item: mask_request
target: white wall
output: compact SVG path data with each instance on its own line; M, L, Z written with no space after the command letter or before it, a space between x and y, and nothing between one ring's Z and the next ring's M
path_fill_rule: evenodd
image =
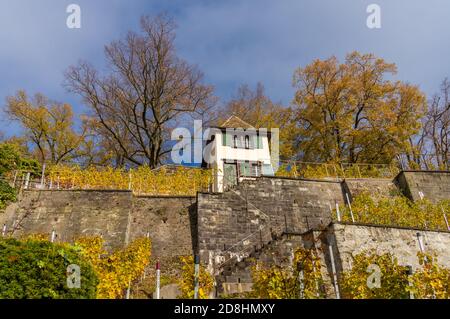
M245 161L258 161L271 166L271 161L268 137L266 136L262 136L262 148L258 149L256 148L252 149L238 148L234 148L230 146L223 146L223 132L215 132L214 146L211 148L215 154L205 154L205 161L207 161L209 167L216 169L217 171L215 187L214 191L223 192L223 183L224 161L227 160L234 161L232 160Z

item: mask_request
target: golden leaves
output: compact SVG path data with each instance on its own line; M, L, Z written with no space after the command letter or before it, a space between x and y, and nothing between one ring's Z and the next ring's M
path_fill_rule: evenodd
M150 261L151 249L151 243L149 238L139 238L130 243L127 247L111 253L106 252L103 248L103 239L99 237L83 237L76 240L76 245L80 248L83 255L92 265L99 279L99 283L97 289L97 298L106 299L113 299L122 297L125 290L129 284L140 277L143 273Z
M90 167L83 169L77 166L70 166L58 165L49 168L48 173L54 187L68 188L87 189L112 189L123 190L130 189L136 194L165 195L194 195L199 191L208 189L212 179L212 171L210 170L195 168L179 167L170 171L163 167L159 169L153 170L146 166L139 166L138 168L127 171L123 169L116 169L109 167L98 169L94 167Z
M419 263L423 267L413 274L411 279L412 283L412 287L410 289L416 298L426 299L424 298L441 299L450 299L450 270L440 266L437 262L436 257L430 254L426 254L418 252Z
M450 201L444 201L434 204L426 199L420 200L413 202L403 196L396 196L392 197L378 196L374 197L367 193L361 193L355 197L351 205L354 217L356 222L361 223L419 228L435 230L447 230L447 226L444 218L444 212L450 212ZM341 210L341 217L343 222L351 222L351 217L349 207L343 207Z
M181 277L178 283L181 291L181 298L190 299L194 298L194 260L192 256L181 256L180 260L183 264ZM214 282L212 277L207 271L204 266L200 264L199 271L199 284L198 299L207 299L211 290L212 292Z
M252 267L253 289L251 293L251 297L267 299L282 299L305 298L307 299L318 298L322 296L320 289L323 283L321 272L322 265L316 251L313 249L298 248L295 252L291 267L273 266L269 267L262 263L257 263ZM303 278L300 278L300 269L302 273ZM302 286L300 288L300 280Z
M407 291L408 283L406 267L399 265L397 259L392 255L388 253L379 255L371 251L365 251L353 257L351 270L344 272L340 278L339 284L343 298L354 299L371 299L408 298L409 295ZM376 274L380 279L380 287L370 287L368 284L368 278L374 273L370 271L370 265L375 265L380 272Z
M365 164L359 163L351 164L325 163L320 163L284 162L279 168L276 174L277 176L310 178L391 178L395 177L400 172L397 166L393 164Z
M341 291L344 298L357 299L365 299L378 298L387 299L410 298L410 293L413 293L415 299L424 299L428 298L447 299L450 297L450 271L438 265L435 256L418 252L419 263L421 267L416 270L411 276L408 276L407 268L399 264L397 258L388 253L379 255L372 251L365 251L361 253L353 256L352 268L342 274L340 282ZM370 288L367 282L370 275L368 271L370 265L376 265L379 270L380 286Z
M49 100L44 96L40 94L36 94L33 98L29 98L25 91L18 91L16 95L7 97L7 107L6 111L10 118L19 122L25 128L27 135L27 139L34 144L39 157L42 162L47 162L56 163L70 159L74 156L73 152L77 149L81 142L83 136L76 133L73 128L73 112L70 105L53 102Z
M353 52L348 54L344 63L340 64L335 57L324 60L316 60L305 67L296 70L294 76L294 85L297 89L293 103L298 123L300 138L299 151L305 160L343 162L367 162L371 163L390 162L397 153L408 150L408 138L417 132L420 126L419 118L423 115L426 103L423 93L416 87L399 81L394 82L385 78L391 74L395 74L396 70L395 64L390 64L372 54L363 54Z

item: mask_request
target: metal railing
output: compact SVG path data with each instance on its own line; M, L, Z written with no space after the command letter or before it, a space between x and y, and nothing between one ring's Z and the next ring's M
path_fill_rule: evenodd
M94 171L91 177L89 171L79 169L72 172L63 171L61 174L58 170L48 173L44 173L40 176L28 171L15 170L7 175L0 178L7 182L13 187L19 190L27 189L46 190L128 190L137 195L195 195L197 191L210 191L213 180L212 172L198 168L182 167L186 171L178 172L176 167L163 171L157 169L142 175L141 172L133 170L128 171L122 170L116 170L112 175L110 170L103 172L102 170ZM202 171L198 174L192 170L200 170Z
M321 163L313 162L291 161L281 161L280 166L275 175L278 176L300 178L394 178L401 170L397 164L382 164L360 163Z

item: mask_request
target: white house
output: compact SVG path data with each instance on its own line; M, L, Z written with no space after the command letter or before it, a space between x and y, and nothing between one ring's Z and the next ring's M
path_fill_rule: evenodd
M232 116L219 126L210 128L209 138L206 142L203 167L212 168L216 176L213 186L213 191L222 192L231 186L235 185L244 179L253 178L263 175L274 175L269 145L270 139L270 133L265 129L256 129L236 116Z

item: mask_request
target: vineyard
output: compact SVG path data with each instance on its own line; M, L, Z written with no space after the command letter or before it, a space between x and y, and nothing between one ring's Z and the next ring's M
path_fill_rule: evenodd
M417 257L420 265L415 271L409 271L407 267L399 264L398 260L391 254L387 253L379 255L372 251L366 251L353 256L353 264L352 268L341 275L340 286L343 298L350 299L406 299L410 298L421 299L448 299L450 296L450 270L439 265L436 257L431 254L417 253Z
M351 205L339 209L339 215L337 209L333 209L333 218L338 221L391 226L409 227L430 230L437 230L444 231L449 230L447 213L450 212L450 200L446 200L435 204L426 199L419 200L414 202L403 196L399 195L391 197L374 197L366 193L363 193L355 197Z
M153 170L146 166L139 166L138 168L129 170L121 169L115 169L111 167L101 168L90 167L83 169L78 166L64 166L60 165L51 167L47 170L45 186L51 189L100 189L131 190L134 194L141 195L195 195L197 191L207 191L212 180L212 171L197 168L177 167L173 169L169 169L165 167Z
M195 167L177 166L162 166L156 169L151 169L147 166L140 166L131 169L107 167L89 167L85 168L75 165L53 165L45 169L44 178L39 174L33 171L30 176L29 185L39 188L56 189L101 189L130 190L137 195L194 195L199 191L209 191L214 180L214 170ZM334 178L394 178L400 171L398 165L392 164L344 164L322 163L292 162L282 162L275 175L282 177L319 179ZM23 171L12 171L6 175L7 180L17 186L28 185L27 178L28 170Z
M318 255L315 250L300 248L295 251L291 267L272 266L270 267L261 262L256 262L252 268L252 273L253 285L252 290L247 296L251 298L270 299L307 299L324 298L323 289L324 283L320 271L322 266Z
M431 254L417 253L419 264L417 269L409 271L408 267L400 264L395 256L389 253L379 254L373 251L364 251L353 256L352 268L341 273L338 280L338 288L340 292L341 298L348 299L448 299L450 295L450 270L439 265L436 257ZM294 255L291 267L269 266L257 262L252 269L253 289L247 297L270 299L311 299L324 298L324 283L320 270L322 266L315 250L299 248Z
M298 178L375 178L393 178L401 171L397 164L367 164L359 163L355 164L347 163L342 164L332 163L320 163L298 162L282 162L275 176Z

